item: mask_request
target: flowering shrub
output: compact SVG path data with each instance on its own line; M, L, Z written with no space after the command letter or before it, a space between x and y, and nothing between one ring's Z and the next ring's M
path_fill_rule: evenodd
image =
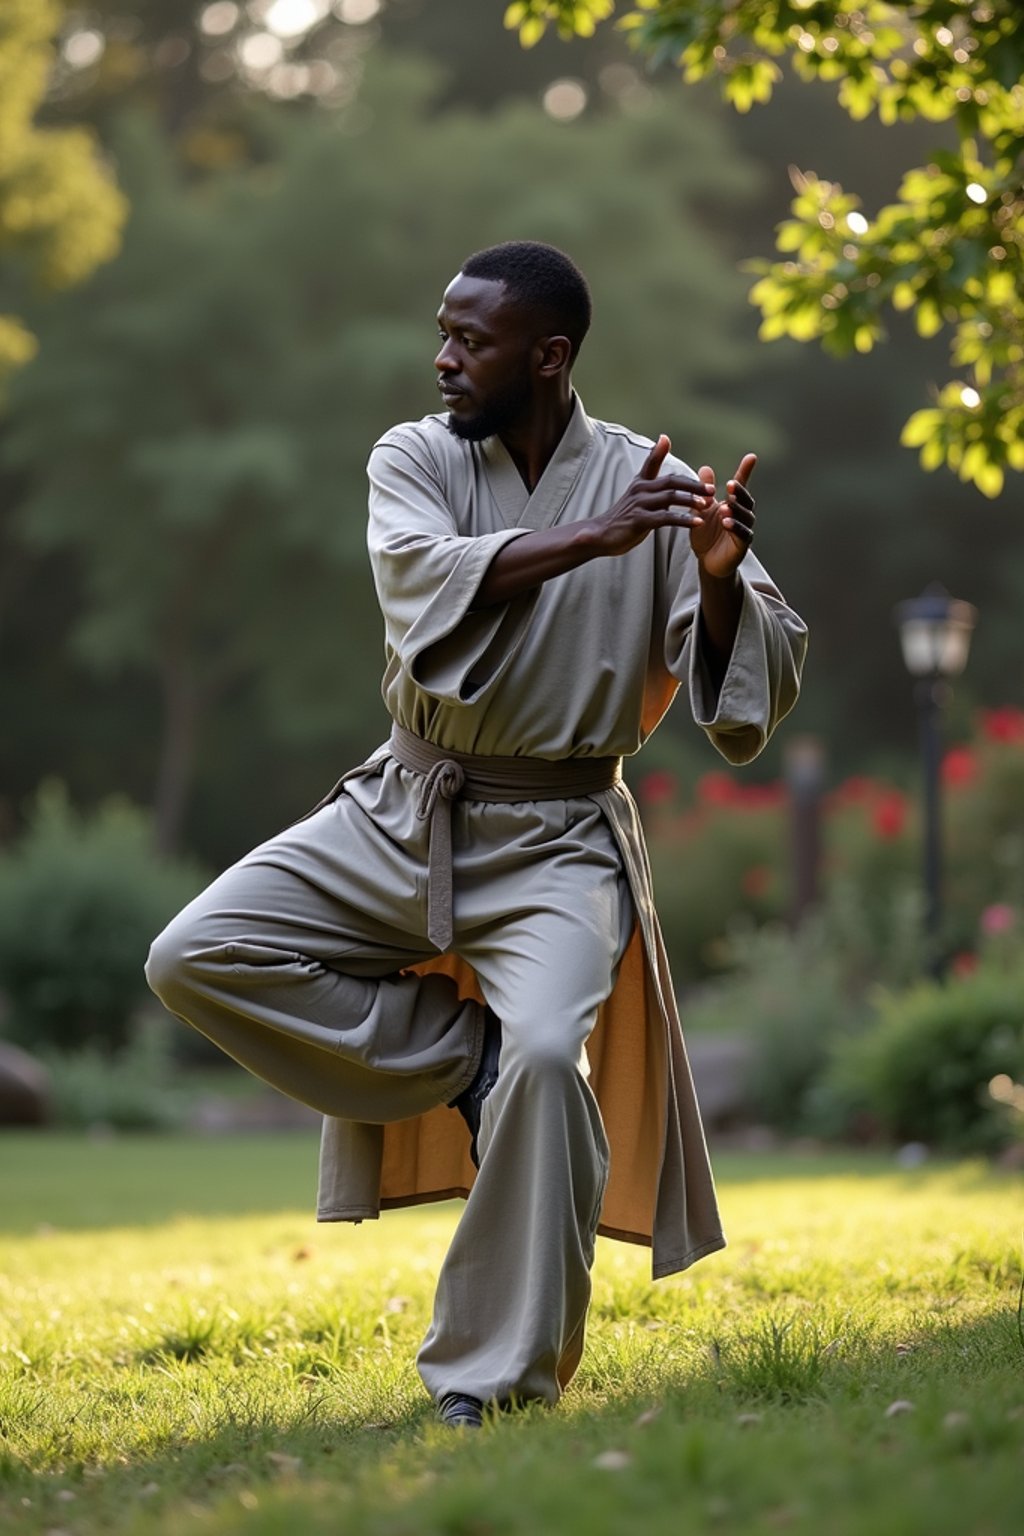
M639 798L649 830L649 845L659 910L678 983L694 981L725 964L723 946L730 924L742 919L759 925L780 917L786 906L785 840L786 832L785 791L781 785L744 785L738 776L725 772L709 772L697 781L693 805L679 811L673 782L671 799L666 791L671 776L660 771L639 784Z
M647 827L658 904L677 981L685 987L728 965L727 935L738 922L759 925L785 918L791 903L789 799L783 784L751 784L727 768L704 774L685 800L673 775L662 768L639 781L638 794ZM978 713L971 741L950 746L942 763L946 931L943 946L958 974L965 974L972 964L981 913L1024 908L1024 711L1007 706ZM861 919L878 956L886 949L894 906L921 900L922 814L919 792L872 776L849 777L823 797L821 827L821 889L826 906L840 893L861 910Z

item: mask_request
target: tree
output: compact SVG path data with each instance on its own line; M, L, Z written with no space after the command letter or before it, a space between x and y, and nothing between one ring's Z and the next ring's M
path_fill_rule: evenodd
M945 464L990 497L1002 491L1006 469L1024 470L1024 37L1017 0L920 0L908 5L874 0L736 0L727 6L705 0L641 0L622 20L638 48L654 61L675 60L689 82L718 75L725 95L740 112L770 99L785 57L802 79L835 82L842 107L856 120L876 112L885 124L918 117L955 127L957 147L937 151L925 167L907 170L897 201L866 218L857 195L809 171L795 171L792 216L778 230L777 246L785 261L756 263L761 277L751 293L763 314L762 338L817 339L835 355L869 351L885 336L885 309L911 310L922 337L949 331L949 360L959 376L934 391L933 405L914 413L904 427L902 442L919 449L926 470ZM515 0L505 18L528 46L552 23L565 35L589 34L615 10L613 0Z
M387 727L379 705L380 633L365 560L365 453L391 422L439 408L433 381L436 304L455 263L474 247L527 232L571 247L589 273L602 320L577 373L591 411L673 434L680 453L731 464L750 434L767 437L760 418L730 406L730 383L748 364L753 344L736 336L743 286L698 224L695 210L746 187L748 174L702 115L654 100L639 110L563 126L522 105L488 116L433 113L436 81L425 67L378 60L352 108L339 114L292 114L258 103L259 133L274 152L261 167L244 165L195 182L149 117L127 119L112 141L133 208L121 259L42 318L43 351L17 380L2 462L25 480L18 527L35 556L71 556L82 594L72 640L78 660L112 675L133 674L161 691L163 720L155 796L161 848L180 843L211 722L247 690L281 738L329 756L333 774L340 728L369 748ZM246 796L265 795L247 746L236 744ZM521 167L542 164L549 176L525 180ZM61 422L61 452L53 454L53 422Z
M45 94L53 57L52 39L61 18L56 0L6 0L0 14L0 256L9 268L5 289L17 289L25 279L45 289L63 289L80 282L115 253L125 213L124 200L97 154L94 138L82 128L39 128L33 120ZM0 382L35 354L36 340L22 320L11 314L0 314Z

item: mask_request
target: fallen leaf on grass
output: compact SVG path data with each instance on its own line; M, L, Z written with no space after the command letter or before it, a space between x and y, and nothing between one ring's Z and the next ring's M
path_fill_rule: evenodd
M302 1467L302 1458L285 1453L272 1451L267 1453L266 1459L283 1473L295 1473Z
M636 1426L646 1427L655 1421L661 1414L663 1410L661 1406L657 1405L650 1408L641 1413L635 1421Z
M749 1428L757 1425L762 1422L762 1414L754 1412L748 1412L737 1415L735 1422L740 1428Z
M621 1450L611 1449L596 1456L592 1463L592 1467L603 1470L623 1470L631 1464L633 1458L627 1453Z
M891 1418L910 1413L914 1411L914 1404L907 1400L896 1400L885 1409L885 1418Z

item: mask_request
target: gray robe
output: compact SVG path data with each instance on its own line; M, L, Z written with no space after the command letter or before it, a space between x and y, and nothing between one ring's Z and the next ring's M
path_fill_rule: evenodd
M743 603L733 652L718 695L703 661L697 568L686 529L662 528L624 556L595 559L505 604L473 611L473 601L491 561L505 544L527 533L603 513L621 496L649 453L650 440L586 416L578 398L564 437L531 495L499 438L472 444L454 438L441 415L396 427L379 440L370 457L369 553L385 626L384 700L396 722L448 751L550 759L634 755L657 726L682 683L695 721L730 763L753 759L797 698L806 630L751 552L742 562ZM622 785L594 796L614 835L631 888L638 924L588 1046L591 1080L611 1147L611 1168L599 1229L607 1235L652 1245L655 1277L677 1272L725 1243L655 905L641 825L633 798ZM381 1209L467 1193L474 1175L458 1119L442 1108L385 1126L324 1118L318 1210L320 1220L361 1219ZM413 968L453 975L466 995L481 996L470 969L450 954ZM388 752L384 747L365 764L366 774L378 772ZM694 473L682 461L669 457L664 472Z

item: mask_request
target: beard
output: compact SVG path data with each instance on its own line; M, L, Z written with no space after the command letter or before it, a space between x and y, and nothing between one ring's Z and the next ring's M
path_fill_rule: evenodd
M500 435L512 427L523 414L531 399L531 387L529 377L524 375L511 381L499 391L492 394L473 416L458 418L449 412L446 424L448 430L459 439L476 442L492 436Z

